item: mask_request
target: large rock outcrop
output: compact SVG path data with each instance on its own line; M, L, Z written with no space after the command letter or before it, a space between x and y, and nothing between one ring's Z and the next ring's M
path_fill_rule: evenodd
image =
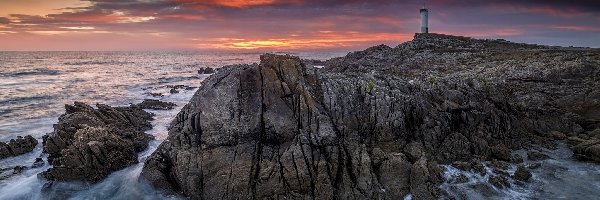
M146 161L142 176L157 187L183 194L195 199L400 199L409 194L416 199L431 199L445 195L436 188L443 181L438 163L451 163L455 161L469 161L473 158L511 160L511 149L524 148L532 144L551 145L553 140L549 132L580 133L598 126L600 89L600 51L594 50L555 48L432 34L419 34L411 41L394 48L379 46L323 62L301 60L297 57L284 55L262 55L260 64L229 66L208 78L171 124L169 136ZM313 68L313 64L324 65L323 69Z
M76 180L80 181L97 182L108 176L111 172L119 170L138 162L138 152L145 150L153 137L143 132L151 128L152 114L144 111L139 106L123 107L111 107L106 105L98 104L96 109L83 103L75 102L74 105L66 105L66 112L59 119L59 123L54 125L54 131L43 138L44 150L48 155L48 161L54 166L41 174L44 177L51 180L70 181Z

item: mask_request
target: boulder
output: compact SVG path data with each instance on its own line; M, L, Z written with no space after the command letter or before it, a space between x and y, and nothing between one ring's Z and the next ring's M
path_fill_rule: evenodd
M137 162L138 153L147 148L148 144L154 137L143 132L151 128L152 114L146 112L137 106L125 107L114 107L98 104L97 109L76 101L74 105L66 105L66 113L60 116L58 124L54 125L54 131L43 138L44 149L48 154L48 161L53 167L40 174L49 180L70 181L79 181L96 182L101 180L113 172L124 168Z
M511 150L507 148L504 144L499 144L491 148L492 156L493 157L500 160L505 161L511 161L512 157L511 154Z
M515 172L513 176L514 179L525 182L530 180L529 179L533 176L532 175L528 168L527 168L523 165L521 164L517 166L517 170Z
M26 137L19 136L15 139L11 139L8 143L0 142L0 159L8 158L9 157L21 155L27 153L28 153L34 150L38 143L38 141L30 135L24 136Z
M136 106L143 109L160 110L169 110L173 109L176 105L175 103L169 102L164 102L159 100L149 99L145 99L142 103L136 104L134 105Z
M536 161L548 159L550 158L549 156L539 151L535 150L530 150L527 152L527 156L529 160Z
M600 140L599 140L593 139L595 140L591 140L583 141L573 147L572 148L575 154L579 155L585 159L593 161L600 162Z

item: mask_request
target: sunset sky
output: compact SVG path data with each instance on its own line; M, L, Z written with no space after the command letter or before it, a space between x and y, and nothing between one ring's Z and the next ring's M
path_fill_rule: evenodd
M419 10L425 1L419 0L402 1L398 0L0 0L0 50L150 50L173 49L238 50L357 50L373 45L384 44L395 46L402 42L412 39L414 33L419 31ZM600 47L600 0L506 0L494 1L472 0L427 0L427 6L430 10L430 32L485 38L504 38L511 41L552 45Z

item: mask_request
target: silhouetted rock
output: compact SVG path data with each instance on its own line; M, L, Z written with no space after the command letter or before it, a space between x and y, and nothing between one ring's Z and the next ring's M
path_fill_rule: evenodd
M206 79L193 97L172 122L168 137L146 161L142 174L153 186L187 195L193 199L400 199L410 193L416 199L432 199L440 197L441 170L436 163L448 164L457 161L469 161L470 169L481 174L487 174L482 162L494 159L510 162L518 160L511 154L513 149L529 148L532 144L546 146L555 144L550 131L582 133L594 126L600 115L599 103L593 100L599 98L600 52L589 50L565 49L433 34L417 34L414 40L393 48L381 45L319 63L323 68L316 68L294 56L269 54L261 56L261 64L226 66ZM525 181L527 169L520 169L514 176ZM504 177L493 178L498 186L505 186ZM493 188L481 184L484 191L495 192Z
M68 181L75 180L94 182L101 180L113 172L124 168L137 162L138 153L147 148L148 142L152 140L153 136L143 133L151 127L152 114L147 112L136 106L126 107L111 107L97 103L97 109L76 101L74 105L66 105L66 113L60 116L58 124L54 125L54 131L44 137L44 150L49 154L48 161L53 167L42 173L43 177L52 180Z
M205 67L207 68L202 68L198 70L198 74L211 74L215 73L215 70L214 69L210 67Z
M24 136L26 137L19 136L15 139L11 139L8 143L0 142L0 159L8 158L9 157L21 155L33 151L38 143L38 141L30 135Z
M143 109L160 110L168 110L173 109L176 105L175 103L169 102L164 102L159 100L149 99L145 99L142 103L136 104L134 105L136 106Z

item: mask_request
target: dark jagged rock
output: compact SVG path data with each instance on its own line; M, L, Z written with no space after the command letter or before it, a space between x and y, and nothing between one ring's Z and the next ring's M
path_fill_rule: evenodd
M33 151L38 143L38 141L30 135L24 136L26 137L19 136L15 139L11 139L8 143L0 142L0 159L21 155Z
M205 67L207 68L202 68L198 70L198 74L211 74L215 73L215 70L214 69L210 67Z
M76 101L74 105L66 105L66 113L60 116L58 124L54 124L54 131L44 137L44 149L48 154L48 162L54 166L41 175L50 180L70 181L75 180L94 182L104 179L111 172L122 169L137 162L137 153L147 148L148 142L152 140L153 136L143 133L151 127L152 114L147 112L136 106L126 107L111 107L97 103L97 109Z
M536 150L530 150L527 152L527 156L529 160L536 161L548 159L550 158L549 156L543 153Z
M546 146L555 144L550 131L579 134L597 127L600 117L599 103L593 100L600 98L600 51L593 50L556 48L433 34L418 34L414 40L395 47L379 46L320 63L324 68L318 69L293 56L262 55L260 64L228 66L206 79L193 97L172 122L168 137L146 161L142 174L154 186L186 195L194 199L400 199L410 193L417 199L432 199L444 195L436 188L441 182L441 170L436 163L448 164L457 161L469 161L473 171L486 174L482 161L494 159L513 162L512 150L537 145ZM497 177L499 186L505 182ZM398 179L389 179L391 173Z
M43 166L45 162L44 162L43 158L39 157L37 158L36 159L32 165L31 168L38 168Z
M176 105L175 103L169 102L164 102L159 100L149 99L145 99L142 103L136 104L134 105L136 106L143 109L160 110L169 110L173 109Z
M517 180L526 182L527 181L532 177L532 175L528 168L527 168L523 165L521 164L517 166L517 170L515 172L513 176L513 178Z

